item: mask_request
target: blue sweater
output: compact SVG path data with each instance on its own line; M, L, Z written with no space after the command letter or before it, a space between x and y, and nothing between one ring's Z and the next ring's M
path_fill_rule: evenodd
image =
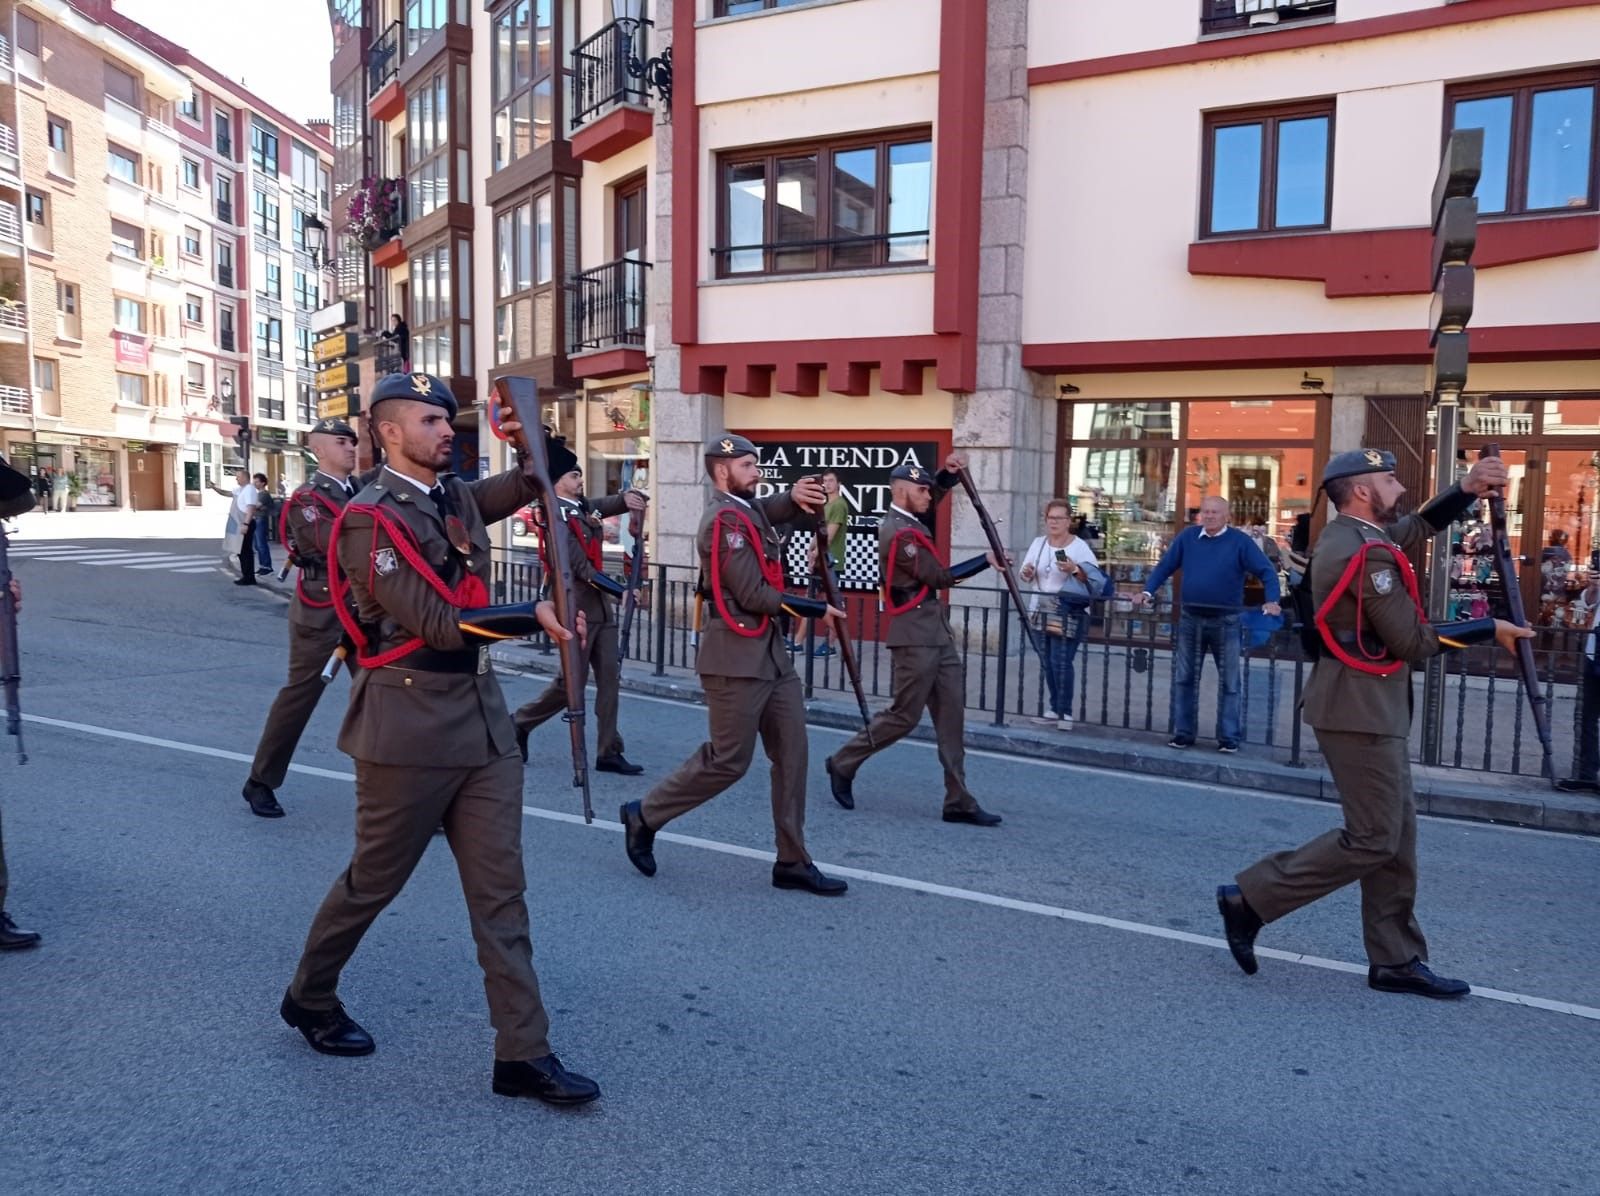
M1263 552L1247 534L1233 527L1227 527L1216 537L1203 537L1199 525L1190 525L1182 530L1168 548L1145 584L1144 591L1154 594L1175 571L1182 569L1182 599L1185 607L1242 608L1245 576L1250 573L1260 579L1265 589L1267 602L1279 602L1280 592L1278 575Z

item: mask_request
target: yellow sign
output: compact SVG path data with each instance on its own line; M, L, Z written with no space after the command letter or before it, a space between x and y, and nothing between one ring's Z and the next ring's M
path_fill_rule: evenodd
M323 394L357 385L359 378L359 370L355 364L347 362L318 372L316 379L316 386L319 393Z
M357 349L357 339L354 333L341 333L318 340L314 347L314 359L318 365L355 355Z
M359 414L359 397L347 391L338 391L318 398L318 419L335 418L349 418Z

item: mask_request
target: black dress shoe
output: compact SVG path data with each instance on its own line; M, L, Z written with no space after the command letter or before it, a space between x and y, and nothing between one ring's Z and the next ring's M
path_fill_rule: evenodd
M527 763L528 759L528 741L531 728L517 727L515 731L516 743L522 762Z
M1573 777L1560 779L1554 781L1554 788L1563 792L1580 792L1593 793L1600 792L1600 781Z
M21 950L39 946L42 936L36 932L18 928L9 914L0 911L0 950Z
M616 773L624 775L638 775L643 773L643 768L630 762L620 752L597 757L595 764L596 771Z
M313 1010L302 1007L286 992L280 1007L280 1015L287 1024L299 1030L311 1046L320 1053L339 1056L363 1056L375 1051L375 1043L371 1036L345 1012L341 1003L331 1010Z
M836 896L844 894L849 889L846 881L826 876L811 862L780 862L774 864L772 876L773 887L783 889L802 890L823 896Z
M598 1099L600 1092L598 1085L588 1078L566 1070L554 1054L526 1061L494 1061L492 1087L496 1094L513 1097L532 1097L553 1105L579 1105Z
M952 823L963 823L981 827L991 827L1000 825L1003 820L1001 816L986 811L975 805L971 810L945 810L942 815L943 822Z
M832 796L841 807L851 811L856 807L852 787L853 778L844 777L836 771L832 756L825 759L825 769L829 778Z
M620 819L625 829L625 851L630 862L642 873L648 877L656 875L656 865L653 854L654 831L646 825L642 817L641 802L633 801L620 806Z
M252 813L264 818L277 818L285 816L285 812L276 799L273 791L259 782L247 781L242 791L242 795L249 804Z
M258 584L253 577L242 577L232 583L237 586L253 586Z
M1418 957L1406 964L1395 966L1369 966L1368 983L1370 988L1379 991L1411 994L1440 999L1452 999L1466 996L1471 993L1470 985L1464 981L1436 976Z
M1264 923L1248 903L1238 885L1220 885L1216 892L1216 901L1223 920L1226 941L1234 960L1245 974L1254 975L1258 970L1258 964L1254 951L1254 940Z

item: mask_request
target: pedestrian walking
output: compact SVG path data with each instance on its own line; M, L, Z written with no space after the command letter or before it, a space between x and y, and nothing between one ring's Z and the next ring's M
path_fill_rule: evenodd
M256 576L254 527L259 505L259 493L251 481L249 470L240 468L235 474L236 487L231 496L230 520L240 538L237 554L241 576L233 583L238 586L257 585Z
M604 518L646 509L647 496L632 489L592 501L585 498L583 473L575 455L563 445L554 444L550 456L550 471L561 508L552 526L541 531L539 550L547 580L551 576L543 538L546 534L566 536L573 577L575 602L585 615L587 631L582 653L583 669L577 684L584 687L591 672L596 686L597 752L595 770L633 776L644 772L641 767L625 759L623 741L617 729L621 666L615 601L626 589L604 572ZM553 716L567 710L564 674L558 674L538 697L518 709L513 716L518 748L524 763L527 759L527 742L532 731Z
M843 576L847 562L847 530L849 519L849 507L842 494L839 476L835 471L827 470L821 476L821 481L828 498L824 505L819 528L812 545L813 565L821 565L825 555L827 564L838 578ZM824 658L834 655L837 650L833 645L835 628L832 620L822 620L818 627L817 642L813 650L813 657Z
M271 492L269 480L264 473L255 473L252 479L257 495L258 506L254 523L254 545L257 558L257 576L269 575L272 571L271 551L270 547L271 533L276 523L278 505Z
M855 809L853 781L864 761L911 733L926 708L932 718L945 785L942 819L947 822L989 827L1001 824L1002 816L983 810L967 786L964 765L964 711L966 699L964 669L949 621L949 611L938 592L998 565L990 553L951 565L943 563L921 517L960 483L958 472L967 463L962 455L951 453L936 476L915 464L903 464L890 473L891 507L878 524L879 558L889 623L886 641L891 652L892 703L825 762L833 797L844 809Z
M802 686L779 630L778 616L786 611L798 617L843 616L823 601L785 592L779 525L815 526L806 511L826 502L822 487L813 479L801 479L789 492L758 499L755 490L760 477L756 446L742 436L728 434L712 440L704 450L705 467L714 488L697 533L701 589L708 616L696 659L708 709L709 740L642 799L621 806L626 855L644 876L655 875L654 837L667 823L715 797L743 777L752 761L758 735L771 764L771 800L777 850L772 885L827 896L844 894L847 882L821 874L805 847L804 834L808 742Z
M1253 943L1261 927L1348 884L1359 881L1369 987L1381 991L1447 998L1467 995L1469 985L1431 972L1428 948L1413 911L1417 889L1416 816L1407 744L1413 701L1411 668L1446 649L1493 640L1509 651L1532 631L1503 621L1484 618L1429 625L1407 554L1447 528L1483 495L1507 484L1508 472L1500 458L1482 459L1455 485L1406 518L1397 520L1397 503L1406 490L1394 475L1394 455L1369 449L1336 454L1324 469L1322 484L1338 513L1316 542L1309 571L1322 648L1305 690L1304 719L1313 729L1339 793L1345 824L1295 849L1265 857L1216 891L1229 949L1246 975L1258 971Z
M358 666L339 743L356 765L356 840L354 856L319 908L279 1013L320 1053L361 1056L374 1050L374 1039L345 1011L336 991L340 974L367 930L403 887L441 823L458 868L496 1036L491 1088L500 1095L533 1097L555 1104L582 1104L600 1095L595 1082L565 1069L548 1042L549 1021L532 964L522 847L522 765L516 753L514 730L487 653L491 640L544 630L559 640L571 638L550 605L489 607L490 543L485 524L507 518L535 497L535 488L520 468L473 483L440 474L450 465L457 402L443 382L427 374L384 376L373 390L369 417L388 462L348 506L333 544L336 611L347 594L359 612L348 624Z
M1156 591L1177 571L1182 573L1181 607L1173 655L1170 711L1172 734L1168 747L1187 748L1196 743L1199 685L1206 656L1215 661L1219 687L1215 733L1219 752L1236 753L1243 736L1241 716L1242 614L1246 577L1258 578L1266 599L1259 608L1267 615L1279 616L1281 591L1277 571L1248 534L1229 526L1229 503L1218 495L1202 499L1196 523L1178 533L1134 600L1141 607L1152 605Z
M52 471L47 467L39 471L33 483L37 509L42 513L46 513L49 509L52 484Z
M1072 706L1075 689L1075 657L1088 632L1092 602L1104 592L1106 577L1089 545L1071 532L1071 506L1065 498L1054 498L1045 506L1045 533L1035 539L1024 554L1020 574L1021 580L1033 584L1036 592L1030 604L1030 618L1038 634L1035 641L1042 644L1042 664L1050 701L1050 715L1037 718L1035 722L1069 732L1073 727Z
M285 815L274 793L283 784L297 744L326 687L321 674L342 640L343 632L330 590L328 552L334 524L358 488L351 476L357 463L357 434L342 420L321 419L305 437L307 448L317 459L317 470L286 502L281 520L285 549L299 573L289 613L288 675L268 713L242 794L254 815L271 819Z
M51 485L51 494L53 509L57 512L63 512L67 510L71 486L71 479L65 471L58 470L53 475Z

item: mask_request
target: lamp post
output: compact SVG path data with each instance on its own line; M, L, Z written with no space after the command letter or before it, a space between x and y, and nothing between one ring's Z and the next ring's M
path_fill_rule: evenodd
M673 71L671 46L667 47L660 56L641 59L635 51L635 35L643 49L643 30L650 23L645 19L646 0L612 0L613 21L623 33L622 64L630 77L641 80L647 89L652 90L666 114L670 117Z
M306 247L312 259L314 267L320 269L322 265L322 255L327 243L327 227L316 215L307 215L303 223L303 232Z

